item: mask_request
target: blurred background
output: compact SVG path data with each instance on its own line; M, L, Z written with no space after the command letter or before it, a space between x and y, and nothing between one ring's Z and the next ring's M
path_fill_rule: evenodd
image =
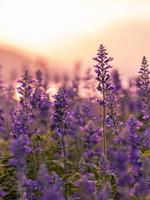
M2 73L7 81L21 73L23 68L28 66L33 71L39 67L48 70L51 75L66 73L72 75L75 69L75 66L80 66L81 73L93 66L93 61L92 59L96 54L98 48L101 43L108 49L109 55L114 58L113 64L115 68L119 69L121 76L125 80L136 75L143 55L147 56L148 60L150 56L149 48L150 44L149 36L150 32L150 0L66 0L0 0L0 64L2 67Z

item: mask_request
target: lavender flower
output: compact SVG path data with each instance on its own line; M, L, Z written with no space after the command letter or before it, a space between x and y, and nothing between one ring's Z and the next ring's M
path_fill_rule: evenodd
M10 159L11 164L17 168L19 170L17 171L25 172L26 166L27 162L26 164L26 159L27 155L31 152L30 145L30 141L28 137L24 135L21 135L19 136L15 139L12 140L10 147L11 152L13 156L11 160Z
M33 92L32 97L31 95L31 100L32 112L34 113L35 119L38 124L39 128L39 133L46 133L48 129L50 126L50 111L51 103L48 95L44 89L44 88L37 85Z
M70 116L68 109L68 103L66 93L64 88L60 88L58 92L54 97L55 98L54 105L54 110L52 120L52 129L54 129L57 135L60 136L64 135L69 134L69 114Z
M71 135L76 138L80 133L81 132L82 132L84 128L82 127L85 127L89 119L91 118L90 109L87 103L82 104L76 103L72 110L71 115L71 120L70 124L71 128Z
M23 175L19 177L18 180L18 191L20 195L20 199L23 200L37 200L36 192L37 188L37 185L36 181L34 181L30 179L29 179L24 175Z
M56 133L60 139L61 141L61 147L63 155L64 168L64 172L65 190L65 199L67 199L67 157L66 146L65 135L69 134L69 115L70 115L68 111L68 106L66 93L64 88L60 88L57 94L58 95L55 95L54 107L53 122L53 127Z
M20 196L20 199L25 200L27 199L32 200L30 199L34 200L37 198L33 198L34 194L33 189L34 191L33 184L30 184L29 185L29 181L26 176L27 164L27 156L31 153L30 142L28 137L24 135L21 135L17 138L12 140L10 147L11 153L12 153L12 157L10 161L10 164L16 168L16 175L18 187L18 191ZM31 180L30 182L31 183Z
M109 182L108 181L98 193L96 200L109 200L111 196L112 187L111 186Z
M83 175L78 181L77 180L75 184L79 187L79 194L80 198L88 200L93 199L95 199L96 191L96 182L92 180L92 177L90 177L90 174L86 174L88 175Z
M42 165L39 170L38 174L37 181L38 188L41 193L41 195L40 199L43 200L65 200L63 192L63 184L62 182L56 174L52 174L52 175L49 174L45 165Z
M88 70L86 76L81 79L79 75L79 65L77 65L76 72L72 83L69 76L64 77L65 81L61 79L55 84L62 85L51 103L46 88L50 80L43 78L41 71L36 71L36 81L33 80L28 71L25 71L17 89L20 101L16 101L13 96L12 89L6 91L0 79L0 89L2 89L0 96L0 133L11 133L11 137L0 137L0 199L41 200L68 200L72 199L99 200L119 199L123 200L134 199L138 199L142 200L150 198L150 129L149 125L150 99L150 81L148 63L144 56L138 78L138 89L134 79L130 79L128 88L125 89L121 82L118 71L114 70L110 75L112 57L109 57L104 46L100 45L97 55L94 59L97 64L95 65L96 79L98 83L97 89L99 94L99 105L93 102L94 98L90 98L91 94L95 96L93 87L92 76ZM83 87L87 90L86 97L81 94ZM140 121L142 114L146 120ZM58 73L56 75L60 77Z
M111 160L110 168L115 175L116 173L118 180L118 185L123 186L130 184L129 178L127 170L128 164L128 153L123 151L124 150L118 149L119 150L110 149L110 153L111 157L113 160Z
M112 81L112 82L118 92L119 91L122 89L122 86L119 73L118 71L119 70L113 69L111 73Z
M134 173L136 178L137 178L142 175L141 172L141 167L142 163L140 157L140 137L137 133L137 131L140 127L141 126L141 122L140 122L135 118L131 116L128 120L127 122L127 126L129 130L130 134L129 136L130 150L130 163L132 164L132 168L133 172Z
M150 92L150 75L149 77L150 72L148 68L149 66L148 62L145 56L144 56L142 60L141 68L140 68L138 80L137 84L139 89L139 94L141 98L143 107L143 110L142 111L145 119L149 118L150 106L150 94L149 96Z
M105 129L106 123L105 125L106 117L106 101L108 93L111 89L112 85L111 84L111 79L110 75L109 70L112 66L108 63L114 59L110 57L108 57L108 53L106 51L105 47L102 45L101 44L98 50L97 57L94 58L94 60L98 63L93 67L97 68L95 69L96 75L97 73L96 79L98 82L97 90L102 94L102 100L99 101L100 105L102 105L102 118L103 138L103 149L105 155L106 153L106 136Z
M148 129L144 131L142 136L143 140L143 147L149 149L150 147L150 130L148 127Z
M17 81L21 84L20 85L17 90L19 91L17 92L21 95L20 98L20 103L21 105L26 107L30 100L31 95L33 90L32 87L32 85L34 81L33 81L31 76L30 75L28 71L25 71L22 77L22 80Z
M20 96L20 105L19 109L15 112L12 113L12 134L15 138L16 137L21 134L28 135L29 137L33 134L35 133L35 129L31 130L31 125L33 125L35 118L35 117L32 111L31 101L31 97L33 92L33 88L32 87L33 81L31 77L28 72L26 70L22 77L22 80L19 80L20 85L18 88L18 92Z
M84 130L86 134L85 135L83 138L83 139L85 143L84 157L87 161L87 162L92 160L91 159L98 156L99 158L101 150L99 147L99 143L100 144L102 138L101 137L102 131L101 129L96 127L94 123L91 121L89 121L85 128L85 130Z
M120 131L121 126L122 124L119 118L118 109L119 109L118 102L118 92L116 88L112 87L112 88L109 92L108 96L107 97L107 104L106 102L108 112L107 113L105 121L106 121L106 126L109 127L112 133L118 135Z
M135 195L141 199L145 199L147 196L148 200L150 196L150 188L148 182L147 182L143 179L141 179L140 182L139 182L136 184L134 189L135 191L134 190Z
M39 88L41 85L42 87L42 82L43 78L42 75L43 75L41 71L42 70L37 70L36 73L36 79L38 83Z

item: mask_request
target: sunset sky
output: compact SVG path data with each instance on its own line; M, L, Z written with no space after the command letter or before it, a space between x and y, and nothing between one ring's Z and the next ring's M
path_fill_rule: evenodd
M81 60L84 67L88 67L93 64L92 57L96 54L99 43L103 43L107 48L109 53L114 59L113 65L119 69L121 74L126 77L129 77L136 74L139 65L142 57L144 55L150 58L150 39L150 0L0 0L0 42L1 46L5 46L24 51L35 56L40 55L45 57L52 63L64 66L68 69L76 61Z

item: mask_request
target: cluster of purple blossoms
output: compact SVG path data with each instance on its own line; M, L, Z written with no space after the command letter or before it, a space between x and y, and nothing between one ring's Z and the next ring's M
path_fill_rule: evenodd
M99 145L102 139L102 130L98 127L96 127L94 123L92 121L88 121L90 122L86 125L84 132L85 130L86 133L83 139L86 145L85 144L84 158L88 160L98 156L99 157L101 153L101 147L100 149Z
M41 78L39 82L37 79L37 83L34 89L31 99L31 104L33 112L34 113L37 124L37 125L39 128L38 130L39 134L45 133L46 131L50 130L50 112L51 104L49 96L44 89L42 85L40 85Z
M144 56L142 60L141 68L140 68L138 80L137 84L139 88L139 94L141 98L142 102L143 109L142 110L143 116L145 119L149 119L150 105L150 75L149 77L150 72L148 68L149 66L148 62L145 56Z
M63 187L63 183L58 176L54 173L51 175L49 174L45 165L41 165L39 170L37 179L36 181L38 189L41 192L40 197L39 199L44 200L65 200L64 195Z
M109 71L112 66L110 65L110 61L114 60L113 59L112 57L109 57L107 52L106 51L105 47L102 45L101 44L98 50L97 57L94 58L94 60L98 63L93 67L97 68L95 69L96 75L96 79L98 82L97 90L99 91L102 96L102 99L99 100L99 103L102 107L102 128L103 146L103 153L106 154L106 145L107 140L106 135L106 108L107 98L110 91L112 87L111 80L110 72Z
M97 75L96 79L98 82L97 90L101 92L103 96L104 99L103 100L104 102L102 103L105 103L105 96L106 96L108 91L111 89L111 85L109 69L113 67L108 63L114 59L112 57L108 57L108 53L106 51L105 47L102 45L101 44L98 50L97 57L92 58L99 64L96 64L94 67L96 68L95 71Z
M131 116L128 120L127 122L128 132L129 130L129 135L128 137L129 141L128 141L130 145L130 158L129 158L132 165L131 170L132 170L134 174L135 173L138 175L136 176L141 175L140 171L142 163L140 159L140 137L137 132L141 125L140 121L136 120L135 118Z
M55 97L54 106L54 110L52 120L52 129L56 132L58 136L60 136L64 135L69 134L69 114L70 116L69 112L68 107L67 95L65 89L65 88L61 87L63 88L60 88L58 92L55 96L54 99Z
M96 193L96 182L93 180L91 179L93 178L92 175L93 174L85 174L87 175L83 175L77 182L76 180L76 185L80 188L78 194L79 197L83 199L84 198L88 200L93 199L95 199Z
M19 85L18 90L18 92L20 96L20 105L18 110L12 113L12 133L13 137L17 137L20 135L26 135L30 137L33 133L31 129L31 124L33 124L35 119L35 117L32 111L31 100L33 89L32 87L33 81L28 71L25 71L22 77L22 80L19 80L20 87Z
M118 92L119 91L122 89L122 84L120 79L120 75L118 71L119 70L113 69L111 74L112 82Z
M150 133L149 120L150 98L149 71L147 59L143 57L137 85L135 79L129 82L129 86L125 89L121 82L118 70L111 71L111 64L112 58L108 56L106 48L100 44L97 55L94 59L96 62L95 68L97 85L97 94L93 87L95 83L92 79L93 75L89 69L86 75L81 78L78 73L79 65L72 82L66 75L62 83L59 79L60 86L51 100L48 91L48 79L45 80L40 69L36 73L34 81L28 71L24 72L22 79L18 81L19 86L17 90L20 101L14 100L13 95L9 92L6 93L0 81L0 87L5 94L5 98L0 97L0 147L3 146L0 150L0 199L27 200L111 200L119 199L124 200L146 200L150 199ZM8 137L2 137L6 132L10 133ZM7 109L6 102L10 104ZM98 104L95 99L98 98Z
M34 189L33 184L30 184L28 183L32 181L26 177L27 163L27 157L31 152L32 151L30 145L31 147L30 141L28 137L24 135L19 135L17 138L13 139L11 143L10 148L12 155L12 159L11 157L10 163L16 170L16 175L18 187L18 192L21 200L22 199L36 199L31 197L35 196L34 195L33 191Z

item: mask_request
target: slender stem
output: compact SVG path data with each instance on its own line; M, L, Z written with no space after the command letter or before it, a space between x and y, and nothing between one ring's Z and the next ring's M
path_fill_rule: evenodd
M105 100L106 100L105 98L105 94L104 90L102 94L103 96L103 104L102 119L102 130L103 144L103 152L105 156L106 154L106 141L105 126L106 115L106 111Z
M63 130L62 139L62 145L63 155L64 159L63 157L64 161L64 174L65 178L64 176L65 188L65 199L67 200L67 189L68 191L67 184L67 161L66 148L65 143L64 132Z
M31 143L30 146L32 150L33 148L33 151L31 151L32 158L34 159L32 159L33 167L36 171L36 164L34 152L34 148L32 146L31 132L29 124L27 118L28 120L29 113L28 112L27 103L27 99L25 95L24 94L25 99L24 97L25 105L24 104L25 109L25 118L26 122L25 122L27 127L28 133L29 138Z
M103 102L102 117L102 130L103 144L103 152L105 159L107 155L106 154L107 150L106 152L106 136L105 127L106 113L106 103L105 105L106 101L105 103L106 100L105 93L104 89L102 93L103 97ZM106 182L107 178L106 177L106 173L105 168L103 172L104 182Z

